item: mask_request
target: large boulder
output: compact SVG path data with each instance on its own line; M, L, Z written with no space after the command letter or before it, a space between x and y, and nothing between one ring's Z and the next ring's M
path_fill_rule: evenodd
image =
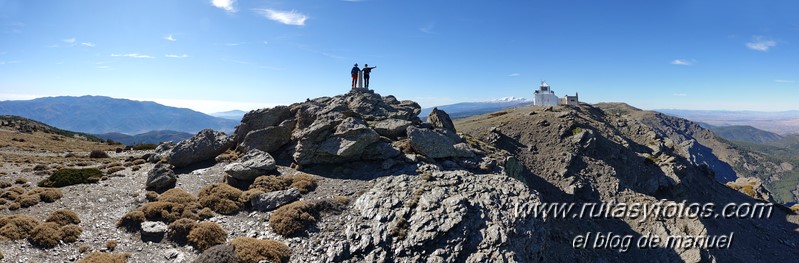
M440 128L448 130L454 133L456 130L454 125L449 115L445 112L436 108L434 108L428 116L427 121L429 123L435 128Z
M459 142L459 137L448 130L440 129L433 129L409 127L407 132L411 148L416 152L431 158L467 157L471 157L475 155L467 144Z
M251 150L236 162L229 164L224 167L224 171L232 177L241 180L250 181L261 175L276 169L276 163L273 157L269 153L256 149Z
M175 147L175 143L174 143L170 141L168 142L162 143L156 147L153 154L148 157L147 161L152 163L156 163L167 158L171 152L171 150Z
M235 142L229 137L223 133L208 129L204 129L194 136L186 140L180 142L172 148L170 153L167 158L167 162L177 167L184 167L196 163L212 159L228 149L232 148Z
M250 131L239 145L245 151L256 149L267 152L274 152L291 140L291 130L286 127L278 126L272 126L261 129Z
M269 211L277 208L284 205L295 201L299 199L301 195L297 188L291 188L287 190L275 191L261 194L255 197L250 201L253 209L260 211Z
M169 165L163 163L159 163L154 166L148 173L146 183L146 189L148 189L161 192L174 187L176 183L177 179L176 175Z
M271 108L260 109L251 111L244 115L240 125L236 128L235 135L236 142L241 143L244 139L246 135L252 131L262 129L280 124L283 121L291 117L290 107L281 105Z
M475 175L464 171L441 172L429 169L427 176L400 175L384 177L374 180L374 186L359 197L345 213L342 229L346 229L346 238L341 245L335 242L324 242L320 250L328 252L320 255L314 255L313 260L323 261L416 262L540 262L539 253L545 247L546 224L534 214L536 205L541 203L539 194L522 183L507 176L494 174Z
M372 127L376 132L382 136L394 139L401 137L406 137L406 131L407 127L413 125L413 122L407 120L397 119L386 119L381 121L380 121L373 124Z
M308 139L301 141L298 145L294 154L294 158L297 163L302 164L335 163L358 160L360 159L366 147L378 141L381 137L375 131L371 129L360 119L351 117L346 119L336 126L334 133L328 136L324 141L317 143L313 140Z

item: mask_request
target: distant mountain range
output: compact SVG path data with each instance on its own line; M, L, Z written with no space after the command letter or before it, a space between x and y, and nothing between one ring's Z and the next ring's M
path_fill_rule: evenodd
M422 109L419 117L425 120L434 107L444 111L452 118L462 118L493 112L516 107L531 105L533 102L524 98L508 97L495 100L478 102L465 102L448 105L445 105Z
M119 133L114 133L96 134L95 137L122 143L126 145L147 144L158 144L169 141L178 142L192 137L194 134L190 133L166 130L159 131L152 131L140 134L130 135Z
M707 128L717 135L725 139L732 141L753 143L762 144L770 144L782 140L784 137L778 134L772 132L761 130L751 126L746 125L716 126L705 123L698 123L703 127Z
M245 114L247 113L246 111L238 110L233 110L229 111L212 113L208 114L215 117L216 117L233 120L240 121Z
M112 98L103 96L84 96L78 97L62 96L39 98L31 100L7 101L0 101L0 114L20 116L42 122L63 129L95 134L113 133L132 134L140 134L152 131L159 131L168 130L187 133L195 133L206 128L227 132L231 132L239 122L234 120L215 117L199 112L188 109L165 106L154 102Z
M755 128L783 135L799 133L799 111L761 112L763 111L728 111L706 110L689 110L663 109L658 111L670 115L687 119L696 122L706 123L715 126L751 126Z

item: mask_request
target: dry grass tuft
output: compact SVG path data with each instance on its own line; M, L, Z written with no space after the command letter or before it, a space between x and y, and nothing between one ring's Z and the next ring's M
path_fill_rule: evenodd
M130 253L114 253L96 252L92 252L82 259L76 263L125 263L130 256Z
M202 251L208 248L225 242L227 238L227 232L217 224L212 222L202 222L195 225L189 233L187 238L189 243L200 251Z
M308 228L311 225L316 222L316 212L314 204L304 201L297 201L283 206L274 211L270 218L270 224L274 231L279 234L287 237L296 235Z
M186 204L194 202L197 202L198 199L193 195L189 193L182 189L177 188L173 188L163 193L157 197L157 201L165 202L169 202L181 204Z
M56 188L51 188L39 187L37 188L33 188L25 194L32 195L38 195L40 200L44 202L51 203L57 201L63 197L63 193L60 189Z
M235 248L235 253L237 261L241 263L257 263L265 260L268 262L288 262L291 252L288 246L278 241L270 240L262 240L246 237L241 237L233 240L229 243Z
M26 238L30 235L34 228L41 223L37 220L29 216L21 214L17 214L9 216L0 217L0 235L1 235L11 240L18 240Z
M99 150L92 150L89 155L90 158L108 158L110 157L105 151Z
M59 231L59 225L55 223L44 223L38 225L32 230L28 239L31 244L38 247L45 248L50 248L54 247L59 244L61 238L61 234Z
M108 240L105 245L108 251L114 251L118 244L119 243L115 240Z
M188 241L188 235L197 223L196 220L188 219L184 218L175 221L168 225L168 238L173 241L179 244L186 244Z
M257 177L249 189L258 189L267 192L283 190L291 188L296 188L303 194L313 191L317 186L317 180L311 175L304 173L295 173L297 174L277 176L267 175Z
M132 232L137 230L141 228L141 223L145 221L145 217L144 212L138 210L134 210L129 212L119 219L117 223L117 227L123 227Z
M198 194L200 204L205 207L207 207L218 213L226 215L236 214L241 207L240 197L243 191L226 184L214 184L203 187Z
M76 242L79 238L83 231L83 229L77 225L73 224L69 224L69 225L62 226L59 230L61 235L60 236L61 240L65 242L66 243L72 243Z
M52 222L57 224L60 226L65 226L71 224L78 225L81 221L78 215L73 211L66 209L60 209L52 212L44 222Z
M265 192L260 189L250 189L248 190L243 192L241 196L240 197L240 202L246 205L250 204L251 200L259 195L264 193Z

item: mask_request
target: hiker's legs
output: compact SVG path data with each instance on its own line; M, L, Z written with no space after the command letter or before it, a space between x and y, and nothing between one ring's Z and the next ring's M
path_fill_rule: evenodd
M355 74L352 74L352 88L356 88L355 87L357 80L357 76L359 75Z
M370 79L369 75L364 75L364 77L365 87L367 88L369 87L369 83Z

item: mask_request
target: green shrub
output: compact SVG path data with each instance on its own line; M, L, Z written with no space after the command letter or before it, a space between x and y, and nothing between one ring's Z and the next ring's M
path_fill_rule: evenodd
M200 251L202 251L213 246L221 244L225 242L227 238L227 232L217 224L212 222L202 222L195 225L189 233L187 238L190 244L196 248Z
M105 151L99 150L92 150L89 155L90 158L108 158L110 157Z
M61 169L55 172L48 178L38 183L38 186L43 187L60 187L78 184L95 183L101 179L103 175L101 171L96 168L84 168L80 169L64 168L66 169Z
M280 242L273 240L263 240L247 237L240 237L231 241L230 243L234 248L237 262L242 263L257 263L265 260L268 262L286 262L289 260L291 252L288 246Z
M35 188L30 190L26 194L32 195L34 194L38 195L41 201L49 203L55 202L57 200L63 197L63 194L61 190L56 188L46 188L38 187L40 188Z
M134 150L152 150L156 149L158 145L154 144L135 144L137 145L133 145L132 148Z

